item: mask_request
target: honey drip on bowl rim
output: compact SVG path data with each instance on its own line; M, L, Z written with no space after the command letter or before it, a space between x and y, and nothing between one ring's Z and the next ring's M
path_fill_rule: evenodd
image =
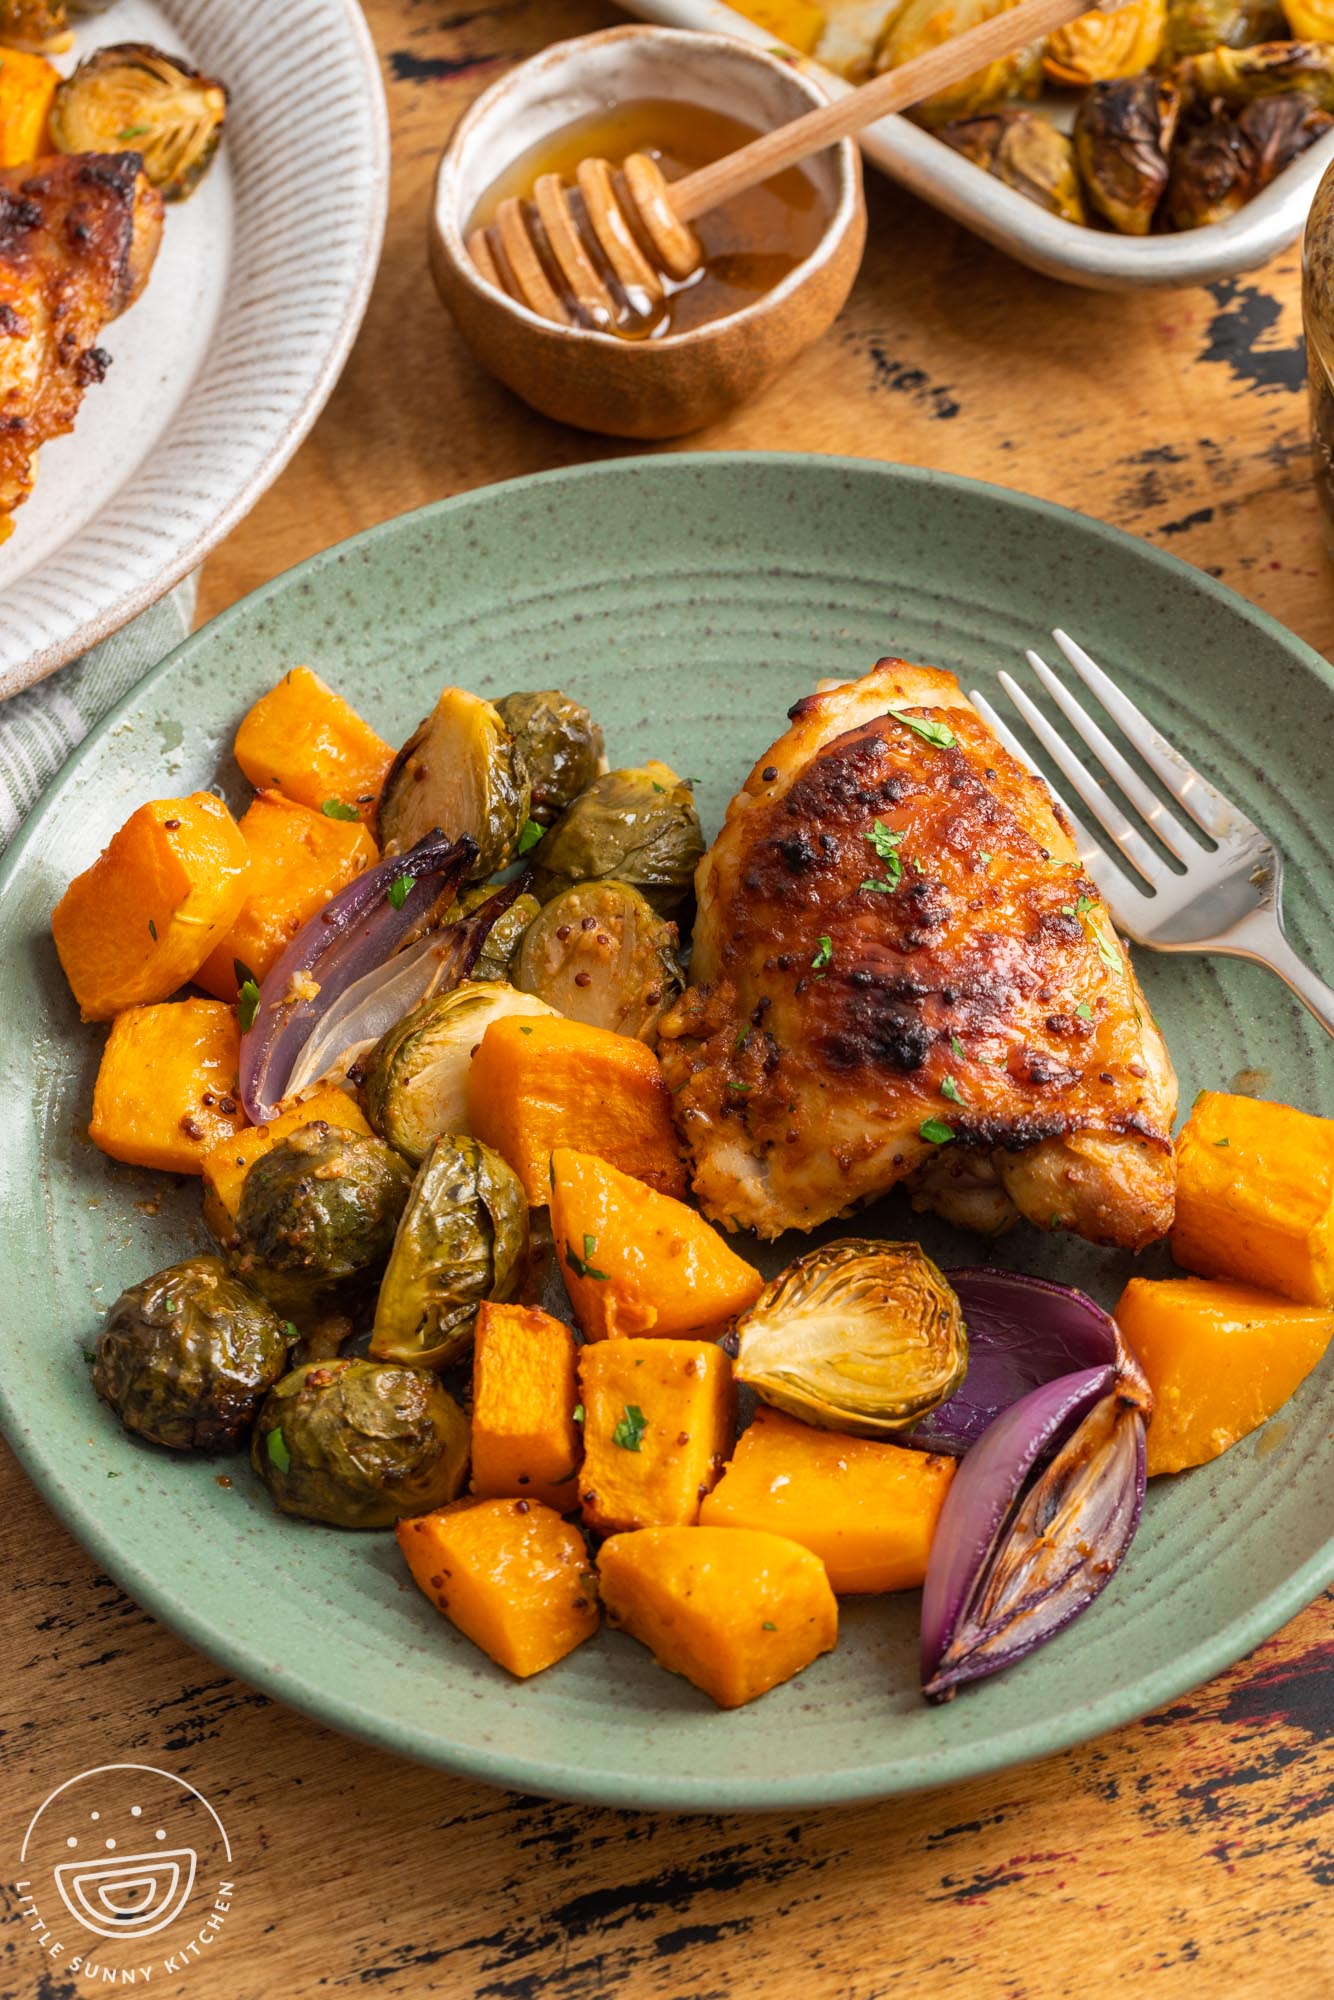
M574 300L544 242L531 198L540 175L556 172L573 188L579 161L604 156L618 170L629 153L646 152L656 159L669 183L737 149L759 135L758 129L725 113L672 99L641 99L581 117L530 147L487 189L467 223L465 235L490 225L501 202L514 196L524 203L529 232L551 283L575 324L634 340L652 340L678 334L738 312L770 291L817 248L828 222L829 206L802 167L790 168L692 222L704 255L699 269L680 282L663 273L663 295L658 301L620 285L596 249L591 229L581 231L619 308L615 324L600 323ZM579 220L581 199L576 191L571 199Z

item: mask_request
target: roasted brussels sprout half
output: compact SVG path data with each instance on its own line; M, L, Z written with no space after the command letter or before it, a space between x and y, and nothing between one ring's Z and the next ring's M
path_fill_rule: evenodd
M1018 0L906 0L906 4L892 10L881 32L873 58L876 71L893 69L1016 5ZM918 122L933 128L958 118L990 109L1010 98L1037 96L1042 74L1042 42L1037 42L1008 56L997 59L959 83L942 90L915 107L911 115Z
M1322 109L1334 111L1334 47L1314 40L1304 41L1277 41L1241 49L1219 47L1181 62L1175 75L1188 103L1235 111L1264 96L1298 92Z
M169 56L147 44L125 43L97 49L57 88L49 115L52 143L60 153L111 152L131 148L141 155L146 176L168 202L184 199L195 189L210 163L222 137L228 103L226 86L201 74L181 58Z
M70 48L74 38L69 28L65 0L0 0L0 46L47 55L60 53Z
M599 777L555 824L535 852L534 891L543 902L575 883L614 878L638 889L663 917L678 914L692 898L694 873L705 846L691 790L666 764L651 762L643 767L614 770Z
M529 816L536 825L548 828L603 769L604 734L585 707L558 691L508 694L494 705L514 736L527 769L531 788Z
M506 910L493 924L469 974L470 980L477 981L509 981L512 964L526 929L540 911L541 906L536 897L525 892L518 895Z
M1166 27L1167 0L1129 0L1110 11L1094 10L1055 30L1047 39L1043 66L1050 79L1062 85L1083 86L1092 82L1130 77L1153 65L1162 50Z
M1170 80L1146 76L1092 85L1081 102L1074 125L1075 153L1087 196L1092 204L1119 232L1146 236L1168 179L1169 158L1180 109L1180 93Z
M239 1445L261 1402L286 1367L289 1334L281 1318L229 1273L221 1258L205 1254L178 1263L125 1290L109 1311L96 1345L92 1382L129 1431L173 1449L221 1450Z
M763 1400L811 1424L867 1436L887 1435L910 1426L950 1396L962 1381L967 1367L967 1339L960 1303L942 1273L916 1244L843 1239L806 1253L773 1280L737 1325L736 1378L753 1386Z
M1168 0L1163 56L1164 65L1174 64L1186 56L1202 53L1224 45L1239 48L1279 38L1285 33L1284 15L1276 0Z
M1186 131L1173 150L1167 197L1168 212L1174 229L1184 230L1226 219L1273 181L1296 157L1334 125L1334 118L1298 92L1262 98L1243 108L1234 118L1218 116Z
M501 1156L471 1137L446 1134L434 1140L417 1175L379 1294L370 1348L373 1357L431 1368L446 1367L463 1356L471 1345L478 1308L484 1300L506 1301L514 1296L523 1278L529 1243L527 1201L517 1176Z
M281 1377L262 1405L252 1438L251 1463L280 1511L346 1528L386 1528L402 1517L429 1511L454 1499L461 1490L469 1450L469 1426L464 1413L433 1376L424 1371L351 1358L306 1363Z
M492 704L460 688L445 688L435 706L398 753L385 780L378 806L378 835L382 849L405 852L435 828L451 840L470 834L479 847L471 878L477 882L504 868L517 854L521 831L529 814L530 786L517 741Z
M678 928L658 915L642 895L626 883L610 879L576 885L552 898L526 932L515 961L513 982L528 994L538 996L568 1018L653 1043L660 1018L682 990L684 982L677 956Z
M992 175L1049 211L1081 225L1087 220L1071 140L1040 113L1019 108L1010 108L953 123L941 129L937 136Z
M244 1178L235 1234L228 1246L234 1270L255 1288L287 1310L298 1297L312 1300L349 1279L375 1272L386 1260L411 1187L411 1173L402 1159L380 1138L343 1130L318 1120L301 1127L257 1159Z
M422 1002L386 1033L362 1065L362 1090L366 1111L377 1132L406 1159L419 1166L435 1138L443 1133L467 1133L467 1079L472 1056L491 1022L509 1015L548 1015L555 1011L545 1000L501 982L470 982Z

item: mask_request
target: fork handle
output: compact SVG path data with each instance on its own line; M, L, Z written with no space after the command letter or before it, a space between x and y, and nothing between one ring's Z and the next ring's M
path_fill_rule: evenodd
M1319 978L1288 942L1276 912L1260 911L1237 926L1229 936L1227 948L1232 954L1266 965L1279 975L1330 1035L1334 1037L1334 989Z

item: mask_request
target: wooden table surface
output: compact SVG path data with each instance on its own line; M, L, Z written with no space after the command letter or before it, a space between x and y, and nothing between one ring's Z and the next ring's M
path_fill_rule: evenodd
M1092 1991L1301 2000L1329 1993L1334 1648L1325 1598L1217 1682L1138 1724L1041 1764L918 1798L803 1815L626 1815L505 1794L402 1763L327 1732L236 1682L157 1625L90 1564L6 1461L0 1551L7 1579L3 1875L12 1877L22 1825L47 1791L77 1770L118 1759L162 1764L201 1787L225 1818L237 1852L238 1896L215 1955L151 1990L221 2000L359 1990L389 1999L427 1993L501 2000L880 2000L880 1995L1045 2000ZM1334 642L1334 587L1319 541L1308 467L1296 252L1253 276L1182 294L1103 298L1038 279L876 178L866 263L842 320L774 389L692 443L876 456L968 473L1071 505L1143 535L1224 579L1326 653ZM201 618L331 541L425 501L502 478L618 452L622 447L558 428L518 405L472 362L434 299L423 258L427 191L436 154L469 96L544 43L618 18L597 0L368 0L394 119L394 196L383 265L364 331L338 390L292 466L205 568ZM68 2000L92 1988L45 1960L8 1891L0 1977L3 2000Z

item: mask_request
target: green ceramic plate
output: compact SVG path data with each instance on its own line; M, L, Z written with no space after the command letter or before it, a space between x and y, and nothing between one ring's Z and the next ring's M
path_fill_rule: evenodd
M1212 1466L1154 1486L1132 1557L1091 1613L1030 1661L937 1710L916 1696L916 1597L847 1603L839 1652L747 1710L726 1717L625 1637L605 1635L532 1683L517 1685L470 1646L407 1584L391 1538L338 1533L277 1517L242 1460L182 1460L129 1442L91 1393L83 1352L120 1288L202 1242L197 1187L108 1163L84 1139L101 1034L80 1027L49 942L48 914L60 891L142 799L220 782L235 804L244 792L228 754L234 724L255 696L291 665L310 661L396 742L451 680L488 694L561 684L602 718L614 760L660 755L695 777L710 831L751 760L782 728L785 708L824 674L855 675L887 651L947 666L984 690L1055 622L1071 628L1281 845L1290 862L1287 914L1293 941L1330 975L1331 670L1278 626L1193 569L1081 517L978 484L888 466L811 458L713 455L618 462L499 486L384 525L282 576L185 643L80 750L17 842L0 889L0 1071L10 1118L0 1158L0 1263L9 1289L2 1396L9 1435L54 1511L132 1595L230 1670L324 1721L406 1754L521 1788L630 1806L786 1807L870 1796L966 1778L1091 1736L1176 1695L1241 1656L1334 1578L1334 1483L1320 1462L1334 1418L1334 1375L1320 1370L1276 1420ZM1181 1072L1184 1099L1247 1068L1263 1092L1334 1114L1332 1046L1271 975L1236 962L1142 956L1141 971ZM1116 1298L1128 1261L1021 1229L998 1248L1000 1258ZM979 1244L936 1224L921 1233L940 1262L977 1261ZM898 1235L916 1225L893 1200L868 1225Z

